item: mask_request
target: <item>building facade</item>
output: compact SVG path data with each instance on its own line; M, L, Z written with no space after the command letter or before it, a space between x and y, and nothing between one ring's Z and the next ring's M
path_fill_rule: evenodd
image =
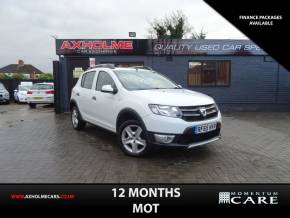
M222 110L233 111L290 111L290 73L260 48L252 42L248 40L134 40L123 39L115 40L109 40L89 39L84 40L78 39L72 40L60 39L56 41L56 49L57 53L60 57L60 71L69 77L67 86L68 92L66 98L69 98L73 79L72 78L75 71L86 70L91 64L114 63L123 66L143 65L152 67L155 70L167 76L185 88L201 92L212 96L217 102Z

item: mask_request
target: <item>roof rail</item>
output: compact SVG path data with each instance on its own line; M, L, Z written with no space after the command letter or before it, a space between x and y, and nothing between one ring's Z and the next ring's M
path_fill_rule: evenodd
M130 66L130 68L141 69L149 70L153 70L151 67L147 66Z
M107 68L114 69L119 66L117 65L119 64L106 63L104 64L99 64L88 68L88 69L101 68ZM147 66L130 66L129 68L139 69L152 70L154 70L151 67Z
M106 64L100 64L90 67L89 68L89 69L100 68L107 68L114 69L115 68L115 64L112 64L108 63Z

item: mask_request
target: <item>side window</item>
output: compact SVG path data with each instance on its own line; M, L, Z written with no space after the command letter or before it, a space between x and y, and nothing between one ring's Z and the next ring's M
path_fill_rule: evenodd
M112 78L107 72L101 71L100 71L98 76L96 88L97 91L101 91L102 86L107 85L112 85L113 88L115 85L115 84Z
M95 71L91 71L86 73L85 73L82 78L81 85L81 87L88 89L91 89L92 87L94 77L96 72Z
M188 78L188 85L191 86L210 86L214 87L221 86L229 86L230 84L230 74L231 62L229 61L223 60L213 61L215 60L210 60L208 61L190 61L189 63Z

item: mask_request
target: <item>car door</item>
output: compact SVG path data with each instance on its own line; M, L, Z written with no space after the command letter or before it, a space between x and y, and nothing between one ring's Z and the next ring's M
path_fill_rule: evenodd
M96 82L94 93L95 99L95 104L93 112L94 116L97 120L96 120L99 124L101 126L112 131L115 131L116 114L119 97L118 93L112 93L102 92L102 86L106 85L110 85L115 88L117 88L113 79L108 72L102 71L103 70L99 71L98 76Z
M78 105L80 112L83 117L83 119L89 122L93 122L94 120L93 116L91 113L90 107L91 107L93 103L93 98L92 100L93 93L91 93L95 90L92 90L95 78L96 72L97 71L91 71L84 73L82 77L81 82L80 89L79 87L78 93L76 93L78 100Z

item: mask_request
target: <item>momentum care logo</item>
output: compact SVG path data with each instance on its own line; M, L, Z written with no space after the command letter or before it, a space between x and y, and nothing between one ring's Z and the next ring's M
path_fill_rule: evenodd
M219 204L232 204L236 205L238 204L242 204L247 205L245 204L262 205L274 205L278 204L278 192L219 192Z

